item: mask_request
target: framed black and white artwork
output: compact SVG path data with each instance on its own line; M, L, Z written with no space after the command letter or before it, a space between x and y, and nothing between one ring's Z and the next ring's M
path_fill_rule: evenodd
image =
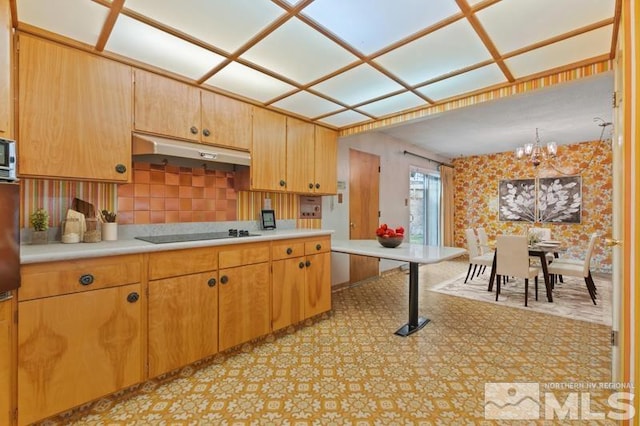
M566 176L560 177L539 178L537 192L537 221L545 223L581 223L581 218L582 196L580 176Z
M499 180L499 221L522 221L533 222L536 217L535 179L514 179L510 180Z

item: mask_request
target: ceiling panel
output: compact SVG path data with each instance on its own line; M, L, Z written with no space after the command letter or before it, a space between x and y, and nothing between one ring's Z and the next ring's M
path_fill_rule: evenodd
M119 16L106 46L106 50L156 66L193 79L198 79L213 67L222 62L223 57L157 29L125 16Z
M92 45L96 44L104 22L109 12L109 9L91 1L83 0L50 0L46 1L36 0L20 0L17 4L17 13L20 20L55 33ZM77 18L82 15L82 19Z
M433 100L436 101L494 85L500 83L504 83L508 81L498 66L494 64L491 64L472 71L468 72L430 84L419 89L418 91Z
M212 77L206 80L204 84L214 86L229 92L238 94L244 97L262 102L266 102L296 89L295 87L281 81L265 74L243 65L236 62L232 62Z
M304 84L313 81L326 74L334 71L356 61L356 57L335 43L314 30L296 18L292 18L262 41L245 53L241 57L276 73L287 76L294 81Z
M312 87L313 90L320 92L332 98L341 100L345 104L352 105L396 91L404 89L401 85L397 83L367 64L363 64Z
M234 52L263 29L272 21L285 12L271 1L259 0L188 0L163 2L155 0L127 0L124 6L142 14L228 52Z
M527 0L507 1L503 0L478 12L477 16L500 52L504 54L562 34L614 16L615 0L564 0L560 3L556 0Z
M383 116L395 112L427 105L425 101L411 92L405 92L405 93L397 95L365 105L359 107L358 109L374 116Z
M352 125L369 120L369 117L352 110L348 110L320 119L319 121L335 127L340 127Z
M548 69L561 66L579 61L586 58L590 58L609 53L611 38L612 26L607 26L557 43L522 54L506 60L505 62L516 78L533 74Z
M490 53L482 43L467 20L458 20L457 22L377 58L375 62L380 64L398 76L404 81L412 85L418 84L439 76L455 71L491 58Z
M303 91L290 96L279 101L273 104L275 107L290 111L311 118L329 113L329 112L336 111L343 109L340 105L336 104L325 99L312 94L308 92Z
M316 0L303 10L303 14L310 17L356 48L360 52L368 55L438 22L450 16L461 12L454 0L429 0L428 7L423 0L402 0L398 1L378 0Z

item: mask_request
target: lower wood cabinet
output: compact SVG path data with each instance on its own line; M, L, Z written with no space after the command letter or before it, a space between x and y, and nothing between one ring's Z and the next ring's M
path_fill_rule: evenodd
M11 364L12 360L12 346L13 306L13 300L0 301L0 425L9 425L13 416L12 413L11 373L13 369Z
M207 272L163 279L149 282L149 295L148 354L149 376L153 377L191 363L218 352L218 292L217 271Z
M140 283L128 285L19 302L18 341L18 421L19 425L28 424L134 384L143 380L142 345L142 304L139 300L141 292Z
M293 258L273 261L272 266L272 329L275 331L296 323L302 321L305 317L305 282L306 280L305 261L304 257Z

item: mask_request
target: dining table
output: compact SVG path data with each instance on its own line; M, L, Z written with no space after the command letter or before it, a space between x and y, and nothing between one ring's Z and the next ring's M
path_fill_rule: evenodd
M398 329L394 334L405 337L414 333L424 327L431 320L425 317L419 316L419 278L418 270L420 264L432 264L457 257L467 253L465 249L455 247L437 246L430 246L412 243L403 243L399 246L394 248L383 247L377 240L349 240L331 239L331 251L336 252L400 261L409 262L409 310L407 323Z
M547 265L547 259L546 257L547 253L552 253L555 258L559 257L559 252L566 250L566 249L556 244L551 244L547 245L543 244L533 244L529 246L529 256L539 258L544 279L547 298L548 302L553 302L553 293L552 295L553 286L550 275L549 276ZM497 261L496 259L497 247L494 254L491 273L489 282L488 291L492 291L496 273L496 265Z

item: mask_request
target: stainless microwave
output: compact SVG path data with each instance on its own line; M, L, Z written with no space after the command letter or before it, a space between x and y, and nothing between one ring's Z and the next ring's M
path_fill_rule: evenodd
M17 180L16 171L16 156L15 141L2 138L0 138L0 180L5 181L13 181Z

